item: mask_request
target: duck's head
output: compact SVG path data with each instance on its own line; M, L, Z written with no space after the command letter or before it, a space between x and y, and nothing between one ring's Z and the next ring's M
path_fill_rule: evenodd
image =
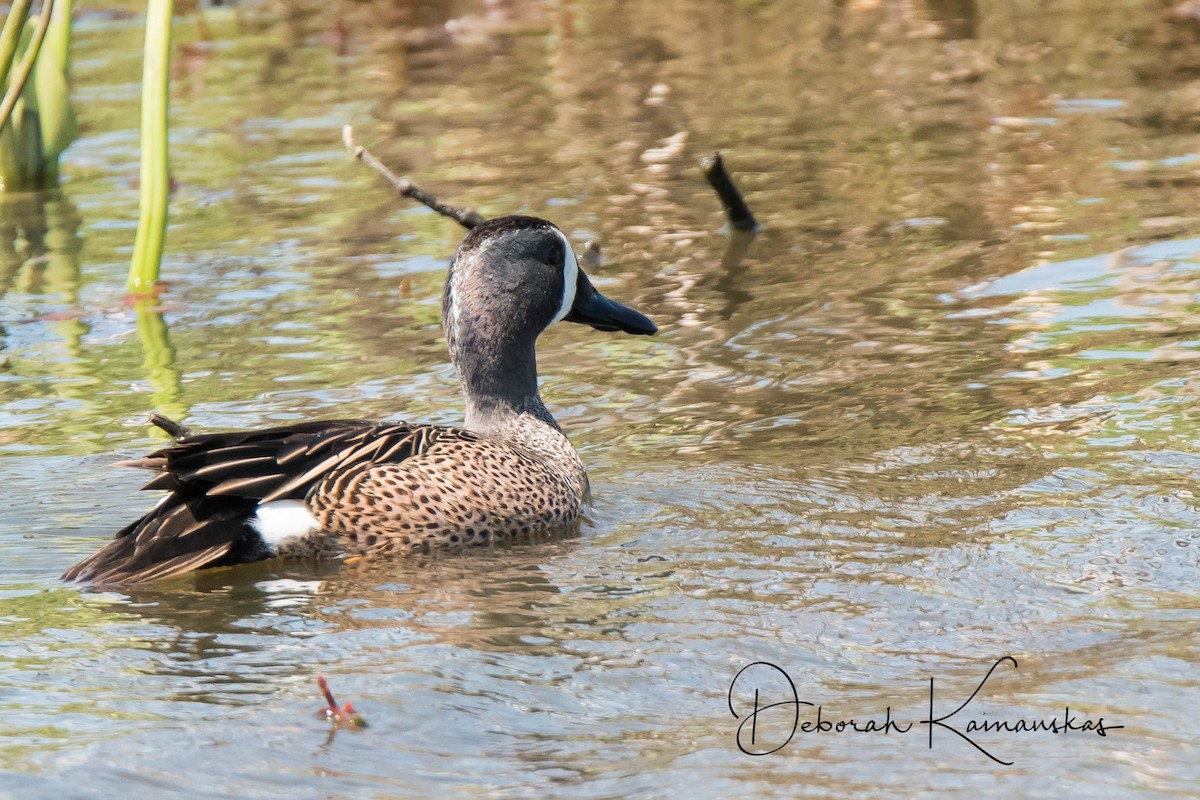
M581 267L566 236L551 222L528 216L509 216L492 219L473 228L464 238L451 263L443 297L443 323L452 357L469 397L492 397L519 404L521 398L536 395L536 362L533 346L538 336L557 321L585 323L598 330L647 335L656 333L657 327L640 312L606 298L595 289Z
M514 353L530 348L540 333L558 321L581 322L601 331L622 331L633 334L653 335L658 328L640 312L606 298L595 289L581 267L566 236L552 223L535 217L509 216L489 220L473 228L462 241L450 266L443 297L443 322L454 360L459 363L470 353L486 356L496 351Z

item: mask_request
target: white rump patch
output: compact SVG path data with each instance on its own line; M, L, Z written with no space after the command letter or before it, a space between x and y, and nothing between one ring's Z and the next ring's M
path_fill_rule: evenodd
M277 500L260 505L250 523L261 536L266 545L274 552L282 545L295 539L307 536L320 528L320 524L304 502L297 500Z
M574 303L577 286L579 268L573 248L571 244L564 234L556 229L556 233L562 239L565 250L563 270L564 287L561 305L551 324L559 322L569 314Z

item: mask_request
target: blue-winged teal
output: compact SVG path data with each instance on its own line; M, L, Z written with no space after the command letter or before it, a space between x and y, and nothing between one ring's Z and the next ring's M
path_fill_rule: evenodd
M578 455L538 396L535 341L542 331L560 320L584 323L600 330L653 335L656 326L640 313L601 296L581 269L567 239L551 222L516 215L489 221L468 232L451 263L443 297L443 328L466 398L465 427L343 420L304 423L262 430L185 436L172 445L128 464L158 473L145 487L169 492L152 511L118 532L110 543L66 572L63 578L104 583L146 581L192 570L291 555L349 555L479 544L572 525L580 513L588 491L587 478Z

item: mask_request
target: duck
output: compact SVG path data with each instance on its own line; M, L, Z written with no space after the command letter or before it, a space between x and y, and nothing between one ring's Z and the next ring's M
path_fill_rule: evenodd
M342 419L304 422L255 430L193 434L160 418L160 426L179 437L171 445L122 464L155 473L143 489L167 492L150 511L117 532L110 542L63 573L63 580L99 584L142 583L200 570L276 558L337 558L417 553L490 544L573 528L590 499L588 479L579 455L539 395L535 343L540 334L558 322L581 323L599 331L653 336L658 327L641 312L604 297L591 283L566 236L553 223L533 216L505 216L481 222L467 233L450 262L442 298L442 324L451 360L461 384L466 408L463 426Z

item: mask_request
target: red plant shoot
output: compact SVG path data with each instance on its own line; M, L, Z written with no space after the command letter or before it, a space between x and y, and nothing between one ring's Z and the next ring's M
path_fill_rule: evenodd
M351 700L339 706L329 688L328 683L324 675L319 674L317 678L318 686L327 704L320 712L324 717L332 722L338 727L345 727L353 729L366 728L365 719L356 711Z

